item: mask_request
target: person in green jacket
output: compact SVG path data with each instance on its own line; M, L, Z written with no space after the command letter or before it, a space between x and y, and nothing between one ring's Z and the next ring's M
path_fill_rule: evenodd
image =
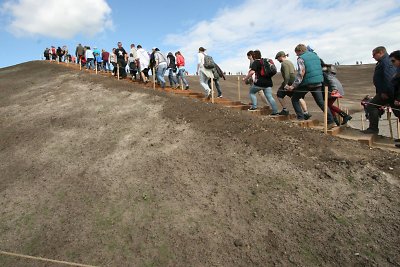
M278 115L289 115L289 112L286 106L285 96L293 97L293 92L286 90L285 87L287 85L292 85L295 79L295 69L293 63L287 59L288 55L283 51L279 51L276 55L275 59L281 63L281 74L283 78L283 81L277 92L277 96L278 100L282 107L282 111ZM304 119L307 120L311 117L307 110L307 106L305 101L302 97L299 101L304 115Z

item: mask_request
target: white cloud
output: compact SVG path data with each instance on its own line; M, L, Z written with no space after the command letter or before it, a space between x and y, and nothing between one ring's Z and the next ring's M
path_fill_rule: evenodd
M4 14L11 16L11 21L7 29L16 36L31 35L33 36L38 35L59 38L70 38L77 34L81 34L93 36L98 33L103 31L108 28L112 27L111 13L111 9L105 0L71 0L67 1L49 0L20 0L16 1L6 1L1 8Z
M398 0L357 0L353 1L345 0L289 0L282 4L278 4L274 1L252 0L247 0L239 6L222 10L212 19L200 22L183 33L168 35L166 39L167 44L177 46L186 56L188 64L196 65L196 54L199 46L204 46L224 70L233 72L242 71L247 71L248 65L246 54L248 50L260 49L264 56L274 58L278 51L283 50L291 55L290 59L295 62L294 47L300 43L310 44L325 61L332 63L338 61L342 64L353 64L360 59L364 63L372 63L371 50L377 46L384 45L390 51L399 49L400 37L400 20Z

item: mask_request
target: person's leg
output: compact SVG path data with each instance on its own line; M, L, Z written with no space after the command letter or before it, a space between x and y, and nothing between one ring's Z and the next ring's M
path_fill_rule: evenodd
M322 87L315 87L310 90L314 99L316 103L323 112L324 112L324 103L323 94L321 88ZM327 120L328 124L330 124L334 123L334 120L331 112L329 108L327 111Z
M209 86L208 87L208 82L209 78L201 71L199 71L199 76L200 84L203 88L205 91L205 95L208 96L210 94L211 90Z
M293 91L293 94L291 98L292 105L294 109L298 120L304 120L304 114L302 109L300 105L300 99L302 99L307 93L305 90L307 89L303 87L299 87L298 90L299 91Z
M250 87L249 94L250 99L252 103L252 104L251 108L253 109L257 109L257 100L256 93L263 89L263 88L253 85Z
M160 64L162 65L159 65L156 71L156 75L159 82L160 82L161 88L165 88L165 80L163 76L164 76L166 70L166 66L164 64Z
M384 100L382 100L380 96L376 95L373 99L370 100L366 108L367 111L369 115L369 126L366 132L375 133L379 133L379 125L380 109L379 111L380 106L382 106L386 104Z
M278 114L278 110L277 107L276 102L272 95L272 87L266 87L268 88L264 88L263 91L265 96L268 101L268 102L272 109L272 113L273 115Z
M172 68L168 68L168 77L169 83L171 88L175 86L174 85L177 83L174 81L173 80L173 72Z
M189 85L185 77L185 70L186 69L183 68L179 69L179 74L184 84L186 89L189 89Z
M220 86L219 79L214 79L215 86L217 90L218 95L216 96L218 97L222 97L222 92L220 88Z

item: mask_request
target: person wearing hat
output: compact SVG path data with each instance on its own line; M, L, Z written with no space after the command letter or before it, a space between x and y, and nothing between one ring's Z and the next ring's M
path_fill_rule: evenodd
M209 86L208 85L208 81L209 79L213 79L214 77L212 70L206 69L204 66L204 58L206 49L204 47L200 47L198 51L198 60L197 71L199 75L200 83L203 88L205 91L205 96L209 98L211 95L211 90Z
M289 115L289 112L286 106L285 96L291 97L293 93L291 91L285 90L285 85L292 85L295 79L295 69L293 63L287 59L288 55L283 51L279 51L276 55L275 59L281 63L281 74L283 78L283 81L277 92L277 96L278 100L282 107L282 111L278 114L283 115ZM300 100L300 104L302 108L304 115L305 120L309 119L312 116L308 112L306 103L302 97Z

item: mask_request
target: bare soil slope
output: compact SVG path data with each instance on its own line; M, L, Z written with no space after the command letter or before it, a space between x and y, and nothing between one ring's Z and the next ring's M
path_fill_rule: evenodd
M135 84L73 70L60 65L43 62L30 62L0 70L0 250L74 262L104 266L400 266L400 159L398 154L374 149L290 124L253 116L195 100L141 88ZM0 255L0 266L57 266L52 264Z

